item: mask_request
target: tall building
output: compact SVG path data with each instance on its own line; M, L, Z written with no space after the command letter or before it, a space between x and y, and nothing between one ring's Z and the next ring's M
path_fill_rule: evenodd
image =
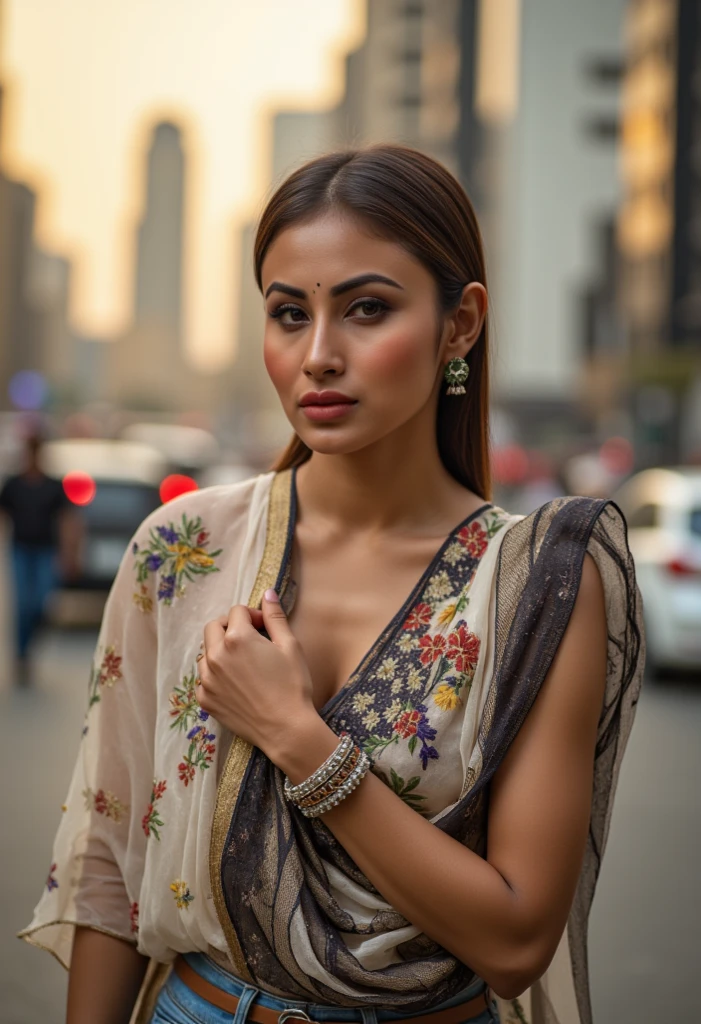
M566 432L575 428L586 360L581 327L581 297L584 284L597 277L600 266L600 241L592 226L613 213L621 197L616 145L604 145L588 128L593 112L608 120L618 117L619 90L615 86L602 90L588 71L592 59L621 60L625 0L593 0L585 5L572 0L530 0L520 5L518 22L503 30L487 22L484 2L480 10L480 101L489 132L499 141L491 202L494 240L487 263L493 301L494 394L498 403L512 419L517 436L529 443L558 443ZM493 128L489 109L499 109L497 90L510 76L514 84L513 106ZM499 45L516 29L515 45L509 57L512 67L500 66ZM500 7L512 19L519 5L513 0L492 0L489 11L494 19ZM493 65L499 69L501 77L491 84L487 79Z
M198 402L199 376L186 365L183 347L183 256L185 206L186 161L180 128L171 122L161 122L154 127L146 157L145 192L142 219L137 227L133 319L131 327L110 345L107 361L109 368L106 392L108 399L133 408L178 410Z
M698 155L701 147L701 94L698 83L701 64L701 4L696 0L631 0L628 8L622 126L622 165L625 193L618 217L617 232L620 261L619 302L627 324L629 352L628 374L632 381L631 402L642 463L666 462L701 453L701 424L696 407L701 389L701 166Z
M135 287L134 316L136 325L156 325L167 328L175 339L180 340L182 327L183 258L183 230L185 175L185 160L180 129L174 123L162 122L155 127L147 158L146 186L144 214L138 229Z

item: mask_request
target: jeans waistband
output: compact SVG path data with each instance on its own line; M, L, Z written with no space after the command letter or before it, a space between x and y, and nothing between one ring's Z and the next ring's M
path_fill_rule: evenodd
M319 1004L279 997L253 987L225 970L209 957L200 953L188 953L183 955L189 966L205 979L225 992L239 997L248 1006L253 999L259 1004L278 1012L288 1009L301 1009L310 1017L321 1024L326 1021L343 1022L350 1024L373 1024L377 1022L390 1022L414 1016L421 1017L426 1011L413 1014L400 1010L390 1010L368 1007L345 1007L328 1004ZM455 996L432 1007L431 1012L447 1009L468 1001L482 994L486 989L486 983L477 977L471 984Z

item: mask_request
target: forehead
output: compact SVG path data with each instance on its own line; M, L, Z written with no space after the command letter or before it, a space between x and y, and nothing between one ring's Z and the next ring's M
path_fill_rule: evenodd
M355 275L372 271L418 284L426 279L431 283L431 277L420 262L398 243L373 235L371 228L358 219L338 213L327 213L292 225L277 236L268 250L262 265L263 290L272 280L282 280L291 284L296 282L302 286L313 279L313 285L329 286Z

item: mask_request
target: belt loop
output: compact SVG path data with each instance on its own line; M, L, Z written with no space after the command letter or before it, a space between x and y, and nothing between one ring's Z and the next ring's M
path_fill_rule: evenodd
M238 1004L231 1024L245 1024L249 1009L252 1002L259 993L258 989L244 982L243 988L238 997Z
M378 1024L377 1015L377 1010L373 1007L363 1007L365 1006L359 1008L361 1013L363 1024Z

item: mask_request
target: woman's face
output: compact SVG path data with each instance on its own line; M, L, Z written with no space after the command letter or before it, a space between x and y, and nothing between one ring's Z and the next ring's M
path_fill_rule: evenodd
M444 333L445 318L439 316L436 284L428 271L399 245L371 235L357 219L332 212L288 228L277 237L268 250L262 266L262 281L266 312L264 360L286 414L298 435L312 450L331 454L356 451L389 435L423 411L433 416L434 401L446 359L438 334ZM339 392L345 399L325 406L325 391Z

